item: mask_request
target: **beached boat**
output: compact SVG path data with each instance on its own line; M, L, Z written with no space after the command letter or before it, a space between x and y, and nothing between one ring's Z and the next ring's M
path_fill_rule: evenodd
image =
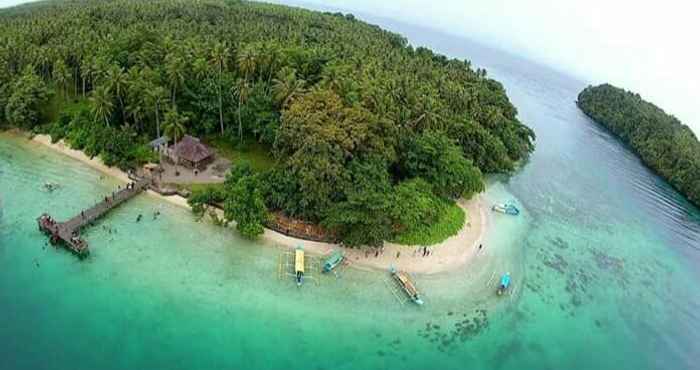
M515 216L519 215L520 211L515 205L508 203L504 203L502 204L497 204L493 205L492 209L493 211L502 213Z
M295 251L295 272L297 285L300 286L303 284L305 259L303 247L298 247Z
M330 272L337 267L343 262L345 258L342 252L336 251L334 251L325 261L323 267L323 272L326 273Z
M424 303L420 296L420 294L417 289L415 285L410 278L405 272L401 272L392 267L391 270L391 275L401 287L404 291L415 304L421 305Z
M505 273L501 278L501 280L497 290L497 295L501 295L509 288L511 280L510 273Z

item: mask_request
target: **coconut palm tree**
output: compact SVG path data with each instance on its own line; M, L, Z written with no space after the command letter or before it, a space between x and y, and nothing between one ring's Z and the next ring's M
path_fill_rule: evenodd
M95 120L102 119L108 127L110 126L109 119L113 111L114 106L113 101L113 97L109 89L104 86L98 86L92 93L90 99L92 106L92 112L95 118Z
M248 47L241 50L238 56L238 65L240 70L243 74L246 81L248 80L251 75L255 72L257 65L257 54L252 48Z
M126 106L126 111L131 117L139 132L140 132L142 128L141 125L144 114L144 109L143 102L139 101L140 100L135 100Z
M173 53L168 53L165 58L165 74L170 85L172 106L175 107L176 103L176 96L178 89L184 85L185 79L185 69L186 65L184 59Z
M248 98L250 90L250 86L248 82L244 79L239 79L234 87L233 93L237 96L238 100L238 123L239 143L242 143L242 123L241 110L243 104L247 103Z
M122 121L126 122L124 111L125 106L123 98L125 94L127 86L127 80L126 75L121 67L116 65L112 65L107 69L105 77L105 83L107 87L110 91L116 98L118 102Z
M64 99L67 97L67 84L70 77L70 73L68 67L63 59L59 59L58 61L54 63L53 68L53 78L58 84L61 88L61 92Z
M160 122L160 113L162 109L162 102L167 99L167 93L164 87L158 86L151 86L146 93L146 98L149 104L153 107L155 116L156 124L157 137L161 137Z
M278 72L277 77L273 81L273 85L272 90L274 99L281 108L285 108L296 97L304 93L305 89L304 89L306 82L302 79L297 78L295 69L286 67Z
M174 109L170 109L165 113L164 122L164 134L169 138L173 140L175 145L177 145L178 141L185 135L186 131L185 125L187 121L187 117L181 115ZM176 174L178 171L177 166L179 162L179 158L176 158L175 164L176 168Z
M228 59L230 55L230 50L225 43L217 42L212 50L209 62L216 67L218 79L217 84L218 103L221 134L223 137L224 133L223 110L223 100L222 93L223 75L228 66Z
M188 119L184 116L180 114L174 109L170 109L165 113L164 120L164 133L167 137L172 139L175 145L185 134L186 130L185 125Z
M83 59L80 66L80 75L82 82L82 94L84 98L86 95L87 81L91 79L94 72L93 66L92 62L87 59Z

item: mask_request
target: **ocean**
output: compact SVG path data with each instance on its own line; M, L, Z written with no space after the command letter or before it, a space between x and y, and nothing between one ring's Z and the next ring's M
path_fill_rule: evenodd
M504 84L522 119L537 133L537 150L512 176L492 176L485 197L488 202L514 201L524 210L519 218L489 213L490 225L481 262L445 274L415 276L416 283L425 294L425 306L401 305L386 287L387 272L349 268L297 289L291 278L278 279L279 248L242 239L233 231L197 221L188 211L143 194L114 211L85 233L93 252L85 261L46 245L46 239L37 229L35 218L45 211L62 220L110 193L119 184L83 164L16 136L0 133L0 231L0 369L362 369L697 369L700 356L700 290L693 286L700 274L700 211L644 166L626 147L579 111L573 101L586 84L558 71L455 37L379 19L383 26L407 35L413 44L428 45L453 57L467 58ZM494 278L507 271L513 276L513 295L496 297ZM51 194L41 188L46 181L62 185Z

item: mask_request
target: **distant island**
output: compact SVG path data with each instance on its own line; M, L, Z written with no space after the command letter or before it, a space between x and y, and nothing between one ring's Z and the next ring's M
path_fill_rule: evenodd
M483 174L509 172L534 149L534 132L521 122L502 85L466 61L447 58L428 49L411 47L405 38L339 13L323 13L276 5L240 1L80 0L39 2L0 11L0 125L50 135L53 141L62 140L91 157L98 156L107 164L129 170L164 160L160 146L177 148L186 165L204 166L186 175L195 179L207 170L212 148L232 165L225 181L207 186L191 186L190 204L200 213L209 203L222 206L226 222L233 221L244 236L257 237L274 218L326 233L348 246L379 245L387 240L410 245L433 245L460 231L466 217L454 200L471 197L484 189ZM175 162L176 176L187 167Z
M644 163L664 178L696 205L700 205L700 143L690 128L682 123L675 117L666 113L655 105L644 100L637 94L606 84L594 87L590 85L580 93L577 104L582 111L593 120L607 128L636 152L640 156Z

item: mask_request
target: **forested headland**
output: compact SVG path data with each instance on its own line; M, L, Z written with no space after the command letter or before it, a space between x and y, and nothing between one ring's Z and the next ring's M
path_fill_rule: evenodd
M521 123L501 84L467 61L448 58L426 49L411 47L405 38L357 20L352 15L321 13L291 7L230 0L153 0L68 0L36 3L0 11L0 124L50 134L91 155L100 155L108 164L128 168L156 159L144 144L164 133L175 140L186 133L239 148L256 146L268 157L267 166L253 166L237 160L224 187L194 193L191 203L214 202L224 204L228 219L238 221L238 228L247 236L257 235L272 211L327 227L348 245L377 245L386 239L420 243L423 232L440 223L455 224L454 200L483 191L483 174L509 172L534 149L534 132Z
M700 206L700 143L690 128L682 123L675 117L666 113L658 107L642 99L640 95L606 84L594 87L590 86L580 93L577 104L585 114L608 129L629 146L640 156L644 163L664 178L674 187L682 193L693 203Z

